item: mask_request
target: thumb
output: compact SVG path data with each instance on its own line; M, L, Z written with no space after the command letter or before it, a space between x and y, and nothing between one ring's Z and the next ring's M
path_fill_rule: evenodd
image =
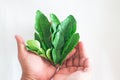
M24 42L24 41L21 36L17 35L16 34L15 38L17 42L18 52L18 57L23 57L26 53L26 48Z

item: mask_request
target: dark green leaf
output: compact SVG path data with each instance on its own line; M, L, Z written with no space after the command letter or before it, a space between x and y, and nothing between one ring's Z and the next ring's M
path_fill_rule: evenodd
M52 13L51 15L50 13L51 25L51 30L54 30L51 32L55 32L57 28L57 27L60 23L60 22L56 15Z
M59 30L57 33L56 31L55 37L53 41L53 45L55 49L61 49L63 47L64 43L64 37L60 32Z
M52 56L54 64L58 64L58 63L60 59L60 50L52 49Z
M40 42L40 46L45 50L47 50L47 48L44 42L45 41L42 41L39 35L40 34L35 33L34 35L34 39L39 41Z
M76 22L75 18L71 15L70 15L63 21L62 21L58 27L58 28L64 35L65 41L66 41L75 33L76 29Z
M60 64L64 61L66 57L74 48L78 43L80 37L78 33L74 33L76 34L73 34L71 38L68 40L64 46L63 50Z
M38 10L37 9L36 15L36 19L35 28L38 33L39 33L40 39L45 45L48 49L49 48L51 47L50 34L51 36L50 29L50 24L47 18L43 13Z

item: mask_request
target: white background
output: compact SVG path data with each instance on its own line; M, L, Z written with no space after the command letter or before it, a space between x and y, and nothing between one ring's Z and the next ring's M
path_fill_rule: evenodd
M54 13L59 17L61 21L67 17L70 14L74 15L77 21L77 32L79 32L81 36L81 41L83 41L86 54L87 54L90 59L90 61L92 69L91 74L92 80L120 80L120 28L120 0L0 0L0 80L20 80L21 74L21 70L17 57L17 49L16 42L13 35L17 34L21 35L25 40L25 41L29 39L33 39L34 26L35 16L35 11L38 9L45 13L48 18L50 13Z

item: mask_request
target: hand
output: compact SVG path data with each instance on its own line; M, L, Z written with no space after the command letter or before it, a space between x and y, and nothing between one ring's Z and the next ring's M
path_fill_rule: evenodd
M79 42L75 49L77 50L75 50L70 53L72 55L70 56L69 54L69 57L63 64L59 71L55 74L53 79L56 80L67 80L67 78L75 72L78 71L83 71L81 72L87 71L87 70L89 67L88 59L84 53L82 42Z
M22 68L22 79L20 80L50 80L53 76L56 70L57 69L53 66L47 61L39 56L32 53L26 50L25 43L24 45L24 40L19 36L15 36L17 42L18 48L18 58Z
M56 70L56 67L52 66L49 62L44 59L40 57L39 56L27 51L25 47L25 45L23 39L19 36L14 37L16 38L18 46L18 58L20 62L22 69L22 80L50 80L53 76L54 80L63 80L67 79L68 76L75 72L79 70L83 70L82 71L86 69L86 67L87 69L89 65L88 64L88 60L84 54L82 47L82 43L80 41L79 43L76 47L70 54L70 55L67 56L67 60L63 63L63 65L59 71L55 74ZM74 57L77 56L76 58Z

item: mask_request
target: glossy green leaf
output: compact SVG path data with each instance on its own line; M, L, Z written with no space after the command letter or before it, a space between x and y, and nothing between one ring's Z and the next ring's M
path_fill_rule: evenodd
M46 48L49 48L51 47L50 34L51 36L50 28L50 24L47 18L43 13L38 10L37 9L36 16L36 22L35 20L36 24L35 22L35 28L36 30L39 34L40 39L43 43ZM48 49L44 49L46 50Z
M80 37L78 33L74 33L76 34L73 34L71 38L67 41L63 49L61 60L60 64L64 61L66 57L74 48L77 44L79 40Z
M38 51L37 51L41 57L45 57L43 58L48 59L46 55L44 50L41 48L40 47Z
M76 22L75 18L71 15L70 15L63 21L62 21L58 27L59 30L64 34L65 40L66 42L73 34L74 32L75 34L76 28Z
M60 22L56 15L52 13L51 15L50 13L51 25L51 29L54 30L50 32L55 32L57 30L57 26L61 23Z
M60 50L52 49L52 56L54 64L58 64L58 63L60 59Z
M52 42L55 49L61 49L63 47L64 43L64 37L60 32L59 30L58 32L56 32L55 36L54 34L55 38L53 40L53 42Z
M39 41L40 42L40 46L45 50L47 50L47 48L45 44L41 39L39 35L39 33L38 35L35 31L34 38L34 39Z

